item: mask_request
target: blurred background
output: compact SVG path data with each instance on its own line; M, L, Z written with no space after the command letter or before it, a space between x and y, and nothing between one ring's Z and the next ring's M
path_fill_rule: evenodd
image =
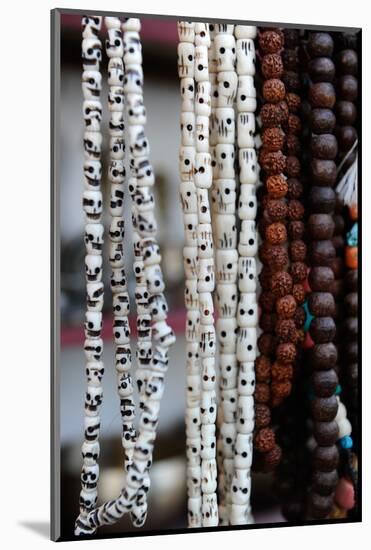
M185 343L184 336L185 312L183 302L184 277L182 256L183 238L182 216L178 194L178 162L180 97L177 70L177 34L176 21L143 17L141 34L143 49L144 99L147 110L147 134L151 148L151 160L156 175L155 196L159 229L158 238L162 254L162 267L167 287L166 292L170 312L169 321L177 336L177 342L171 349L164 396L161 405L159 428L151 473L151 486L147 521L141 531L186 528L185 438L184 427L185 395ZM59 140L61 163L60 167L61 307L61 355L60 359L61 397L60 426L61 442L61 534L63 538L72 538L74 521L77 515L80 486L81 446L83 439L83 406L85 387L85 359L83 349L84 334L83 327L85 308L84 243L83 238L85 218L82 208L83 178L83 131L81 77L81 15L61 14L61 133ZM109 287L110 267L106 253L104 258L105 292L104 327L103 331L105 375L103 380L104 400L101 414L99 502L116 497L122 484L121 422L114 364L114 349L112 343L112 302ZM256 522L263 523L284 521L275 502L270 478L255 476L252 503ZM100 37L103 45L103 61L101 67L103 78L102 100L103 166L102 192L108 205L109 183L106 177L108 153L108 121L106 73L108 61L104 51L105 28L103 23ZM132 305L135 281L130 268L133 262L129 222L125 234L128 283ZM126 517L118 524L99 529L101 534L120 533L136 530ZM127 200L126 217L130 220L130 204ZM109 226L109 214L104 222ZM135 334L134 322L131 330Z

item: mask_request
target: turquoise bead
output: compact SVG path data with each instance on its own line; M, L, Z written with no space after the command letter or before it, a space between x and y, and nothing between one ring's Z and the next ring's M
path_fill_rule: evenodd
M303 329L305 333L306 332L309 330L310 326L311 323L314 318L314 316L310 313L307 300L305 301L303 305L303 306L305 313L305 321Z
M351 229L347 234L347 242L348 246L353 247L359 246L358 245L358 225L356 222Z
M341 393L342 389L340 384L339 383L336 387L335 391L335 395L339 395Z
M353 446L353 441L351 436L345 436L339 440L339 444L341 448L346 449L351 449Z

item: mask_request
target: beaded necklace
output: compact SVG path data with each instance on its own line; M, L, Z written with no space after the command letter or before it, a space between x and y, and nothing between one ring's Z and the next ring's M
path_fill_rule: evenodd
M143 201L143 197L149 198L149 189L154 183L153 170L148 159L148 149L144 135L145 111L143 104L140 31L140 19L128 19L123 25L125 45L123 49L119 21L115 18L106 18L108 30L107 51L110 58L109 75L110 87L109 104L111 113L110 130L111 135L109 176L111 183L111 198L110 207L112 218L110 233L111 238L110 259L113 271L111 285L114 296L114 334L116 346L116 368L118 372L118 389L120 397L120 407L125 423L123 427L123 446L126 452L125 459L126 474L124 487L118 497L95 508L97 498L96 483L86 499L84 491L80 496L80 514L76 521L75 534L93 534L99 526L117 522L125 513L130 511L133 524L138 527L142 526L146 518L147 508L146 494L150 487L149 469L151 465L161 400L164 388L164 377L168 362L168 348L175 342L175 336L166 321L167 307L163 294L164 286L160 263L161 258L155 236L157 226L155 221L153 200ZM124 93L127 97L129 124L136 127L130 132L131 168L130 191L134 200L133 211L135 263L138 340L138 356L139 371L145 366L145 377L138 376L141 397L141 410L137 438L133 427L134 409L131 378L128 372L131 357L129 339L130 334L127 319L128 305L125 273L123 267L121 234L124 225L114 218L122 218L124 165L113 161L124 161L124 140L122 134ZM93 30L96 37L102 22L96 23L97 18L84 18L83 60L94 52L95 65L98 69L101 55L97 38L93 44L84 40ZM93 458L84 456L86 444L97 441L99 430L99 408L103 398L99 398L99 406L90 405L85 408L93 413L94 425L87 419L83 455L84 461L93 459L94 467L99 451L99 445ZM103 226L98 231L99 240L95 242L94 231L90 239L88 231L86 240L88 252L95 250L101 255ZM101 352L100 332L93 327L93 333L87 331L87 336L93 337L95 350L91 351L91 344L85 344L86 353ZM92 141L89 135L84 137L84 145L99 159L101 137ZM122 87L116 84L117 80L121 82L121 57L123 53L126 69ZM151 316L148 312L147 303L151 304ZM153 342L154 351L151 355L151 335ZM144 287L139 297L138 286ZM92 331L89 325L85 329Z

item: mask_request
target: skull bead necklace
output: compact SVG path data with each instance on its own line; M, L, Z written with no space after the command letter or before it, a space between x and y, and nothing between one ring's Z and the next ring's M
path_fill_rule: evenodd
M99 69L101 57L101 45L98 35L102 21L102 17L84 17L82 50L84 71L83 80L85 132L84 137L85 162L84 166L85 188L83 202L88 222L85 229L87 288L86 340L84 347L88 363L87 367L88 387L85 403L85 439L82 449L83 458L82 489L80 496L80 513L75 525L75 534L93 534L99 526L115 523L126 513L130 511L133 524L138 527L144 524L147 512L147 495L150 485L149 475L168 358L168 350L176 338L166 321L167 305L163 294L164 284L160 264L161 258L156 238L156 225L153 196L150 190L154 183L153 171L148 158L148 141L144 134L145 110L143 102L140 31L140 19L128 18L122 26L124 33L123 45L120 19L106 16L105 21L108 32L106 47L109 60L108 73L110 124L110 159L108 177L111 184L110 264L112 268L111 285L113 297L115 352L118 388L123 425L122 442L125 453L125 484L118 497L96 508L97 492L100 423L99 412L103 397L101 383L104 364L100 361L103 345L101 337L103 295L102 270L103 226L100 222L102 210L102 201L99 187L101 170L100 155L102 138L100 128L102 108L99 99L101 76ZM132 202L136 287L138 342L138 385L141 409L137 436L134 427L133 383L130 371L131 363L130 332L128 320L129 305L123 256L124 219L123 214L125 170L124 163L124 102L126 94L128 105L131 178L129 184ZM90 289L90 283L98 286ZM124 63L127 71L124 77Z

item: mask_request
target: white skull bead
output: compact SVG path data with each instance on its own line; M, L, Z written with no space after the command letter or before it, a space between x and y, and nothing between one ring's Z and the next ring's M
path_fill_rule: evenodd
M97 490L88 491L84 489L83 488L80 492L79 503L80 508L80 512L86 513L95 508L97 501Z
M220 108L216 108L215 113L217 127L218 137L220 143L234 144L235 138L235 114L233 108L222 107Z
M197 280L185 280L185 289L184 294L185 306L187 310L197 310L199 306L199 294L197 290Z
M241 225L240 238L238 249L241 255L246 257L247 256L253 257L257 254L258 244L258 238L255 223L255 221L251 220L243 220Z
M118 394L121 398L125 398L131 396L133 393L133 381L130 373L126 372L123 372L118 375L117 380L117 388Z
M170 347L176 341L175 336L172 330L165 321L158 321L153 326L153 337L155 341L165 348Z
M214 44L216 55L218 71L234 71L235 67L236 59L236 42L234 36L231 34L217 34L214 40Z
M102 76L100 72L92 70L88 70L83 72L82 77L82 87L84 98L87 100L93 99L92 100L99 98L102 87Z
M200 433L201 419L200 413L200 409L199 404L195 406L191 406L187 407L186 416L186 435L190 438L199 437ZM195 377L199 379L198 375ZM193 384L193 378L192 381ZM188 388L188 383L187 386Z
M215 285L214 262L214 258L199 258L199 269L198 276L199 278L197 282L197 288L198 292L213 292Z
M236 220L234 215L226 215L216 214L215 225L215 241L217 248L223 250L223 253L219 254L220 260L227 258L227 252L230 252L231 262L237 261L235 257L236 253L235 249L237 245L237 241ZM233 270L231 275L226 277L225 281L233 282L233 278L236 277ZM231 268L227 269L226 273L228 273Z
M195 148L190 146L184 147L186 146L181 146L179 156L179 166L180 176L182 181L193 181L194 176L195 172Z
M134 31L139 33L141 29L141 22L139 18L126 18L122 24L122 27L123 31Z
M117 184L121 184L124 182L126 173L124 164L124 160L110 160L108 172L108 178L112 183ZM117 187L113 190L122 190L122 199L124 195L123 187ZM112 192L111 195L112 198Z
M237 309L237 286L233 283L234 284L218 285L216 292L216 298L218 310L219 314L225 317L235 317Z
M152 318L154 322L160 321L164 321L167 317L168 311L168 307L164 295L161 293L150 297L149 302L150 310Z
M257 164L256 153L254 148L245 148L239 150L240 179L240 184L255 184L257 180Z
M200 322L204 325L213 323L213 319L214 309L213 300L211 294L207 292L203 293L200 293L199 298Z
M100 451L100 446L98 441L91 442L87 441L84 441L82 447L82 456L84 464L89 465L94 465L97 461L99 459Z
M240 327L256 327L258 322L258 306L257 306L255 293L241 293L238 306L237 318L237 322Z
M249 396L253 395L255 387L255 371L253 362L248 362L244 363L240 363L238 375L238 392L240 396Z
M198 210L197 194L195 185L193 181L180 181L180 196L182 208L184 214L197 214Z
M236 41L237 61L237 70L238 74L243 75L255 76L255 51L254 40L242 38Z
M217 408L217 404L215 391L211 391L207 392L203 392L201 396L201 405L200 409L201 413L201 424L215 424L216 418Z
M233 249L229 250L223 250L221 249L216 251L216 281L224 283L233 283L237 280L238 260L238 255L237 250Z
M238 274L239 272L238 280L238 284L240 292L256 292L256 281L257 277L256 266L256 262L255 258L251 258L239 257Z
M182 146L193 146L195 138L195 125L196 127L195 118L195 114L192 112L182 112L180 116L181 141Z
M116 57L109 59L108 68L108 82L107 80L109 86L122 86L124 77L124 70L122 58Z
M182 103L181 104L181 110L184 112L194 112L195 88L194 81L192 77L180 78L180 90Z
M88 282L86 288L87 291L86 294L87 307L89 311L97 312L101 312L103 307L103 303L104 287L103 282Z
M113 328L114 340L116 345L128 344L130 341L130 328L127 316L122 316L120 317L116 316L113 321Z
M127 372L130 370L132 362L132 356L131 351L130 344L122 344L117 346L116 345L115 356L115 367L118 372Z
M146 136L142 125L129 125L129 131L130 151L134 157L148 157L150 153L149 142Z
M84 237L87 253L91 255L101 255L102 251L103 239L104 228L102 224L98 223L93 223L91 224L86 224L85 229L85 237Z
M123 57L125 66L140 65L142 64L142 47L139 35L139 33L135 31L127 31L124 35L124 52Z
M165 288L165 284L164 284L162 271L160 265L155 264L145 267L145 273L148 290L150 294L159 294L163 292Z
M185 246L183 249L183 260L184 268L186 279L197 279L197 271L198 251L196 247Z
M212 202L213 210L216 214L234 214L236 209L236 184L235 180L231 179L217 179L214 183L211 192L211 198Z
M193 22L179 21L177 24L178 35L180 43L181 42L188 42L193 43L195 38L195 25Z
M240 186L240 190L238 208L238 212L240 220L255 220L257 212L257 199L255 193L255 185L244 184Z
M128 120L130 125L145 125L147 120L146 115L146 110L143 101L143 96L141 92L137 93L131 93L127 95L127 106Z
M213 258L213 242L212 229L211 224L203 223L198 225L197 230L198 257L201 259L209 258Z
M201 493L201 466L189 466L187 469L187 492L190 498L195 497L200 497Z
M106 40L106 53L109 58L122 58L124 51L122 36L121 30L117 28L108 28L108 37Z
M196 407L199 403L200 398L201 394L201 390L200 377L196 375L187 375L186 379L187 389L186 396L187 408L192 408Z
M217 496L215 492L210 494L204 494L202 497L202 523L203 527L218 526L218 515Z
M221 353L225 353L229 354L235 352L237 333L237 323L235 318L225 318L219 317L216 322L216 327L219 345L220 347Z
M201 519L201 502L202 504L201 496L192 497L188 498L187 504L188 514L188 526L191 528L198 528L202 526Z
M89 131L84 131L84 137L83 141L84 149L85 156L87 160L99 160L101 154L102 136L99 132Z
M208 153L196 153L195 158L195 174L194 178L196 187L207 189L211 187L212 182L212 178L211 155Z
M196 22L194 27L195 31L195 44L198 45L203 45L208 47L209 48L211 43L210 38L209 28L209 24L207 23L202 23Z
M233 71L222 71L217 74L218 84L218 100L217 107L233 107L234 100L236 96L237 92L238 79L237 74Z
M91 37L87 38L84 38L82 42L82 50L83 70L94 70L98 71L100 62L102 58L102 45L100 41L97 37Z
M209 117L211 113L211 85L209 81L201 81L203 82L198 82L196 92L195 112L197 116L204 116Z
M234 444L236 436L236 427L234 423L223 423L221 427L222 443L223 453L224 457L232 459L234 455Z
M237 120L237 128L238 144L239 148L254 148L255 124L255 115L251 112L239 112Z
M93 386L88 386L85 396L85 405L84 412L85 410L85 415L90 416L96 416L99 414L99 410L102 403L103 397L103 389L101 386L97 387Z
M238 78L238 89L237 93L236 102L237 108L239 112L245 112L254 113L256 109L257 105L256 94L256 89L254 84L254 80L253 76L245 75L240 75Z
M91 283L96 282L100 282L102 278L102 262L103 264L102 256L94 255L85 255L85 268L86 280Z
M100 184L102 171L101 164L100 160L84 160L84 180L86 189L91 191L98 190Z
M257 27L255 26L240 25L236 25L235 28L234 32L237 39L246 38L250 39L254 39L256 37L257 33Z
M199 115L196 119L196 147L198 153L209 153L209 137L210 131L209 120L209 116Z
M231 423L235 422L237 411L237 388L231 389L221 389L221 402L223 413L223 418L226 423Z
M85 356L88 361L100 361L103 350L103 341L101 338L91 339L90 337L84 341L84 348Z
M100 16L84 16L82 19L82 24L83 32L82 34L84 38L93 37L99 36L98 35L98 33L101 28L102 22L102 17Z
M113 268L112 271L111 278L110 283L111 281L111 292L115 294L116 293L120 293L125 292L127 291L126 280L125 270L122 268Z
M120 316L126 316L129 314L130 306L129 300L129 296L127 292L123 292L119 293L115 293L113 296L113 306L114 314Z
M125 94L141 94L143 86L143 71L141 65L134 65L127 68L124 77L124 81L123 86Z
M198 338L198 334L200 322L200 316L198 310L187 310L186 317L186 329L185 334L187 342L196 342Z
M197 188L197 208L198 218L199 224L211 224L211 219L209 201L208 190L201 188ZM212 243L212 237L211 240Z
M235 458L234 456L235 467L238 469L243 469L245 470L250 468L252 463L253 445L253 439L252 434L243 434L237 433L235 445Z
M229 144L224 143L216 145L215 150L216 160L218 168L218 179L227 179L235 177L235 171L234 167L235 159L235 153L234 144Z
M96 100L85 100L83 103L83 114L85 125L86 130L94 132L100 132L100 126L102 118L102 106L100 101Z
M256 345L257 339L256 328L240 328L238 332L237 341L237 346L236 353L238 361L243 362L250 362L255 360L256 356Z
M89 361L86 365L86 374L89 387L90 386L96 386L97 388L99 385L100 387L104 372L104 366L103 362L99 361Z
M122 112L124 105L124 88L121 86L112 86L109 88L108 99L108 108L110 112L116 112L114 111Z
M91 416L85 416L84 419L84 437L85 441L89 442L93 442L97 441L99 437L100 425L100 417L98 416L93 417Z
M215 385L216 377L215 362L213 357L204 357L202 360L202 375L201 382L203 391L210 391L214 389Z
M201 440L200 436L198 436L194 438L188 438L187 442L186 443L186 454L188 461L189 466L198 465L199 461L199 457L201 444Z
M193 44L188 42L180 42L177 47L178 59L178 74L179 78L189 78L193 79L194 75L194 66L195 52L195 48Z
M251 484L251 476L249 470L236 469L234 473L231 486L233 503L236 504L246 505L250 502Z
M254 400L252 395L240 395L238 400L237 413L237 424L239 433L248 434L252 433L254 429Z
M208 50L207 46L203 45L195 46L195 52L194 73L194 77L197 82L205 81L208 80ZM188 74L183 76L189 76Z
M154 371L161 372L166 372L168 368L168 353L167 348L164 348L158 345L157 345L154 352L153 356L152 367Z

